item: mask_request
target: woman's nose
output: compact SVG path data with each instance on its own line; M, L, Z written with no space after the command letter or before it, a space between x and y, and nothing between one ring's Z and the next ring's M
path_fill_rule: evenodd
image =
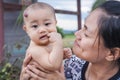
M75 35L77 39L81 39L81 30L77 31L76 31L74 35Z

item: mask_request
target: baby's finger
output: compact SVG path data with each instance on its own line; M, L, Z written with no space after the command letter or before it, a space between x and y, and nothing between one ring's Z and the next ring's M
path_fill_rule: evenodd
M47 36L50 37L51 33L48 33Z
M68 49L66 48L64 48L64 53L68 53Z

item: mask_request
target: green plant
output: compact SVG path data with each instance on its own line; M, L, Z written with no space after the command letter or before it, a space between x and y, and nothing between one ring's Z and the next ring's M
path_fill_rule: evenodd
M35 2L35 0L21 0L22 2L22 7L18 17L17 16L16 24L19 25L23 23L23 11L24 11L26 7Z
M57 32L61 34L62 38L64 38L65 33L64 35L63 30L63 29L57 26Z
M19 66L15 65L18 59L17 58L13 64L12 64L9 62L4 62L1 67L0 70L0 80L14 80L12 79L17 80L19 79L19 77L21 68Z
M19 58L21 57L19 57L15 59L13 60L15 61L11 61L12 57L13 58L10 52L6 49L7 47L6 45L5 49L6 51L5 52L4 59L0 65L0 80L18 80L20 75L21 68L20 63L22 63L22 60Z
M19 79L20 71L21 69L17 66L8 62L7 62L1 67L0 74L0 79L3 80L14 80L12 79L17 80Z
M19 14L19 16L18 16L16 21L16 25L19 25L23 23L23 12L26 7L22 7L22 9Z

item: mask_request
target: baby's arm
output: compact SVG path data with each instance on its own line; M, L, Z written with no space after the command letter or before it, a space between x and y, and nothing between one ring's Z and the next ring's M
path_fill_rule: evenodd
M48 35L49 37L50 44L51 42L53 46L51 53L49 55L49 60L50 64L52 64L55 70L56 68L56 70L60 69L61 65L62 65L63 57L63 43L62 38L60 34L56 32L53 32Z
M72 56L72 52L71 48L64 48L64 50L63 59L70 58Z

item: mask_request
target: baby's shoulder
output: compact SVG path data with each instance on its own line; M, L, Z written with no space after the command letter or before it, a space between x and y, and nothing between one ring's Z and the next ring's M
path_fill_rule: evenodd
M43 54L47 53L48 53L48 49L46 47L40 46L32 46L28 48L27 51L29 53L37 54L38 53L40 54L45 53Z

